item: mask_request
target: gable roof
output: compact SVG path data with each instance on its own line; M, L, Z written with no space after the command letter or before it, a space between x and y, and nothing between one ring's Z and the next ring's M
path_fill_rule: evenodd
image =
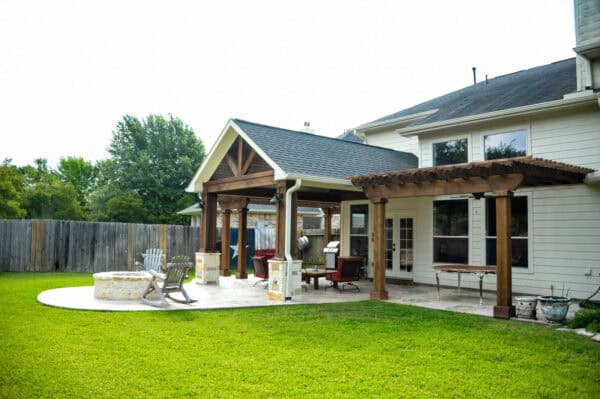
M568 59L501 76L478 83L383 117L361 125L356 129L366 129L387 124L417 114L423 114L406 125L413 127L460 118L563 99L564 95L576 91L576 69L575 58Z
M251 122L233 118L232 122L275 164L291 178L296 178L306 176L328 179L341 179L346 180L350 175L400 170L417 167L417 157L412 154L385 148L331 138L301 131L290 130Z

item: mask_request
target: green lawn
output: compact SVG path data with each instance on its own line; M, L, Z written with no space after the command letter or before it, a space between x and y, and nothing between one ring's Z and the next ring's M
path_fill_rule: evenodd
M574 334L557 332L552 327L509 321L505 321L373 301L342 304L278 307L218 311L136 312L119 313L64 310L38 304L35 298L39 292L50 288L93 284L90 274L60 274L0 273L0 290L3 302L0 311L0 397L15 398L99 397L112 398L202 397L215 398L255 397L300 398L372 397L473 398L600 398L600 344Z

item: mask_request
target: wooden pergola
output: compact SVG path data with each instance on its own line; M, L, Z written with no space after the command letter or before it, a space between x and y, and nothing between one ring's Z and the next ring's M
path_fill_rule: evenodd
M200 253L217 253L217 203L222 211L221 257L220 274L226 276L230 274L229 256L230 246L229 238L231 210L237 209L239 219L238 253L236 278L246 279L247 212L249 203L268 204L274 197L276 201L276 259L285 260L285 248L286 226L292 243L292 257L298 260L297 239L297 208L301 206L322 208L325 217L324 242L331 241L331 216L339 211L340 201L366 198L362 192L349 184L347 190L340 188L324 188L324 184L317 184L313 181L304 180L301 189L292 195L291 212L291 228L285 225L286 192L295 183L297 178L276 179L274 171L242 137L237 137L208 181L202 183L201 200L203 211L201 223L201 234Z
M385 239L384 235L385 217L385 204L389 199L422 196L431 196L461 194L472 194L479 199L485 192L496 198L496 239L497 299L493 313L496 318L509 318L515 315L515 309L512 304L511 243L511 197L516 189L525 187L582 183L587 173L594 172L589 169L533 157L519 157L507 159L495 160L405 170L393 172L354 176L350 178L353 184L362 188L365 195L371 200L374 210L374 282L371 294L371 299L388 299L388 294L385 287Z

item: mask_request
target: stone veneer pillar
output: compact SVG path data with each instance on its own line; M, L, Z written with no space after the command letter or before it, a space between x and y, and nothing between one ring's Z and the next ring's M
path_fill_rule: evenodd
M217 252L208 253L200 252L196 252L195 257L195 277L194 281L198 284L219 284L220 264L220 258L221 254Z
M268 295L269 299L285 301L286 287L288 281L287 276L287 260L271 259L267 261L269 266L268 291ZM301 274L302 260L294 260L292 263L292 288L291 293L292 297L295 295L301 294Z

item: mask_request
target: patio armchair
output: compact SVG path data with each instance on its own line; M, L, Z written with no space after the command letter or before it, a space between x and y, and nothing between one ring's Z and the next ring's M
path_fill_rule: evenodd
M148 248L142 256L144 261L143 263L136 261L135 264L137 271L146 271L150 272L153 271L157 273L162 273L162 264L164 259L164 255L162 250L157 248Z
M179 256L173 258L171 263L167 263L167 269L166 274L154 271L150 271L153 277L149 285L141 298L142 302L151 306L164 307L168 304L166 300L168 298L176 302L188 304L194 302L189 296L183 286L184 280L188 278L186 273L193 266L193 262L189 262L189 257L185 256ZM172 297L170 294L178 291L184 298L183 300ZM156 299L148 298L153 294L159 297Z
M325 289L333 287L336 288L341 292L345 290L353 290L360 291L359 287L351 282L360 280L360 275L363 264L363 258L359 257L339 257L336 272L326 273L326 279L332 282L331 286ZM350 288L345 288L349 286Z
M258 280L253 284L255 285L260 282L268 282L268 272L269 274L267 258L266 256L253 256L252 258L254 270L254 275L262 280ZM266 284L265 287L266 289Z

